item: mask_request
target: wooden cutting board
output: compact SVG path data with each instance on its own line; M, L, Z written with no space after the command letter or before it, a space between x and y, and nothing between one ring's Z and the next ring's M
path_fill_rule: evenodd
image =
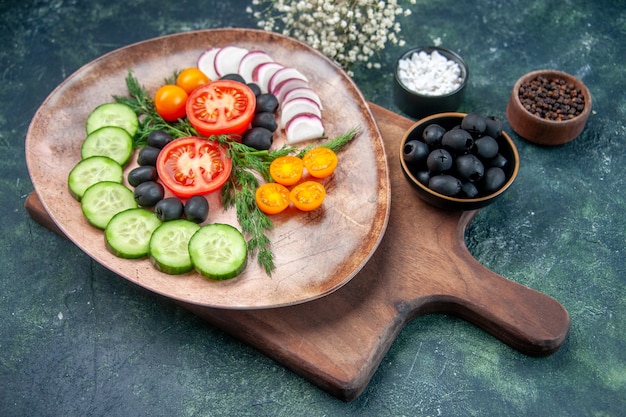
M490 271L474 259L465 245L464 231L477 212L449 212L434 208L421 201L404 178L398 161L400 137L414 122L374 104L369 104L382 133L388 160L391 185L391 214L385 235L377 250L363 269L347 284L332 294L317 300L294 306L259 310L223 310L182 303L183 307L231 335L247 343L336 397L346 401L354 400L364 390L390 346L406 323L414 317L431 313L453 314L475 324L513 348L529 355L541 356L556 352L566 338L570 325L569 315L562 305L549 296L511 281ZM33 219L62 235L39 201L33 192L24 204Z

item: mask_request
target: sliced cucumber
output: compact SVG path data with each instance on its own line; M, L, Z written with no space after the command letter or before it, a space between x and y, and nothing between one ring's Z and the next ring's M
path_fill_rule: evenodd
M159 270L165 273L173 275L189 272L193 269L193 264L190 257L188 247L189 241L194 234L200 229L199 225L191 221L182 219L162 223L153 233L149 245L149 254L152 264Z
M194 234L189 243L189 253L192 261L197 271L201 274L211 279L218 280L224 280L232 278L238 275L245 269L247 258L247 247L245 239L241 232L233 226L226 224L215 223L203 226Z
M71 170L68 176L68 187L73 197L80 201L86 189L90 186L101 181L109 181L121 183L123 179L123 169L118 163L109 157L101 156L93 156L82 160Z
M137 132L139 124L138 117L131 107L125 104L115 102L111 102L100 105L93 110L88 117L86 123L86 131L88 135L102 127L110 126L114 126L122 128L133 138Z
M81 146L81 157L85 159L92 156L106 156L112 159L123 167L130 159L133 151L133 144L132 137L123 128L112 126L107 126L98 129L88 135Z
M148 255L149 248L149 244L153 231L162 223L154 213L146 209L140 208L133 208L125 210L114 215L108 223L105 229L105 241L108 249L114 254L119 257L131 259L141 258Z
M93 185L86 189L81 200L81 207L82 211L89 223L98 228L105 229L108 223L114 215L122 211L132 208L138 208L132 191L122 184L110 181L102 181Z

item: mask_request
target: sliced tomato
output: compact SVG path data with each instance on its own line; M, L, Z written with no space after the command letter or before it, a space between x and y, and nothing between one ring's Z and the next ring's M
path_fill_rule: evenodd
M207 136L216 135L241 135L249 126L255 111L256 99L252 90L244 84L236 81L224 79L210 82L194 90L190 95L186 105L188 120L200 135Z
M325 187L320 183L316 181L306 181L299 184L292 189L290 193L290 200L294 205L297 208L303 211L311 211L316 209L322 205L326 195Z
M304 165L311 176L318 178L325 178L331 175L338 165L338 158L335 152L328 148L322 147L318 147L307 152L303 157Z
M276 214L285 210L288 206L290 201L289 198L289 190L283 185L276 183L266 183L257 188L255 197L257 205L261 211L267 214Z
M184 137L173 141L166 145L159 153L156 166L159 178L163 185L178 197L185 199L197 195L204 195L220 189L230 175L232 168L232 161L225 148L216 142L198 137Z
M302 159L295 156L286 155L288 156L277 157L269 166L270 175L275 182L286 186L290 186L299 182L302 177L304 165Z

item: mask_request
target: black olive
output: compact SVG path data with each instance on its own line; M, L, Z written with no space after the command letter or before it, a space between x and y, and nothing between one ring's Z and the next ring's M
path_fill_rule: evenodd
M255 114L251 122L251 127L263 127L273 132L278 128L275 114L271 112L260 112Z
M442 146L446 147L456 154L462 154L466 153L470 151L474 145L474 141L471 134L467 131L463 129L454 129L445 133L442 138L441 141Z
M156 166L156 162L161 149L151 146L147 146L142 148L139 152L137 162L140 165L144 166L142 165Z
M128 173L128 181L131 186L135 187L144 182L151 181L156 181L158 176L156 168L154 166L146 165L144 166L140 166L135 168Z
M455 167L461 178L473 182L479 181L483 177L484 173L484 167L482 163L479 158L472 154L467 154L458 156L455 161Z
M236 81L241 83L246 84L246 82L244 78L239 74L235 73L229 73L231 74L226 74L219 78L222 80L229 80Z
M479 192L475 184L470 182L463 184L462 188L462 192L464 193L466 197L471 198L473 198L477 196Z
M268 150L271 146L273 141L272 132L266 128L260 127L254 127L247 130L242 136L242 143L248 146L258 150Z
M403 148L403 158L406 163L415 165L424 163L428 157L429 151L428 145L421 141L414 139L406 142Z
M422 137L427 145L432 148L440 145L442 138L446 131L443 127L437 124L431 124L426 127L422 133Z
M475 151L477 155L481 158L485 159L489 159L493 158L497 155L499 150L499 146L497 142L493 137L489 136L484 136L474 141L475 147Z
M484 134L491 137L496 138L500 137L503 131L502 120L494 116L488 116L485 118L486 124L486 128Z
M164 222L166 221L175 220L182 218L183 210L183 204L178 198L174 197L168 197L170 198L165 198L157 202L155 206L155 213L157 217L160 220Z
M186 203L184 207L184 212L186 219L196 223L201 223L207 219L209 211L209 205L207 200L202 196L192 196Z
M482 185L482 189L487 193L491 193L496 191L501 188L505 181L505 175L504 171L500 168L496 167L492 167L487 169L483 178Z
M443 149L436 149L429 153L427 160L427 165L428 169L432 172L441 172L449 170L452 166L453 162L453 159L451 155L447 150Z
M247 83L247 85L253 92L256 98L258 96L262 93L261 89L258 84L254 83Z
M418 171L415 176L419 182L426 186L428 186L428 183L430 179L430 175L428 171Z
M461 128L469 132L472 136L476 137L481 136L484 132L486 128L486 121L484 117L478 113L469 113L462 119L461 124Z
M157 202L164 198L164 189L162 185L157 182L152 181L148 181L140 184L135 188L134 194L134 198L138 205L145 207L151 207L157 204Z
M153 147L161 149L173 140L172 136L164 131L160 130L156 130L149 133L147 140L147 145Z
M429 188L441 194L449 196L455 196L459 194L462 188L462 184L460 180L453 176L449 175L437 175L430 178L429 183Z
M503 155L499 154L493 158L488 161L488 165L493 167L504 168L508 163L508 161Z
M263 93L258 95L256 99L256 106L255 113L264 112L275 112L278 107L278 99L273 94L269 93Z

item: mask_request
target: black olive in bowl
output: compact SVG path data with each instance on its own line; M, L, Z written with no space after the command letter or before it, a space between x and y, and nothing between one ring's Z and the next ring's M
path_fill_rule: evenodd
M407 115L417 118L442 112L456 111L463 101L469 75L469 69L464 60L456 53L448 49L432 46L426 46L412 49L407 51L397 60L394 70L394 103Z
M466 113L449 112L428 116L415 123L403 136L400 145L400 163L405 177L423 200L436 207L454 210L475 210L489 205L502 195L511 185L518 174L520 162L518 150L509 135L503 131L501 120L493 117L486 117L476 113ZM454 133L443 141L443 136L447 133L459 129L466 130L461 134ZM423 145L416 146L417 141L428 145L428 151L426 157Z

